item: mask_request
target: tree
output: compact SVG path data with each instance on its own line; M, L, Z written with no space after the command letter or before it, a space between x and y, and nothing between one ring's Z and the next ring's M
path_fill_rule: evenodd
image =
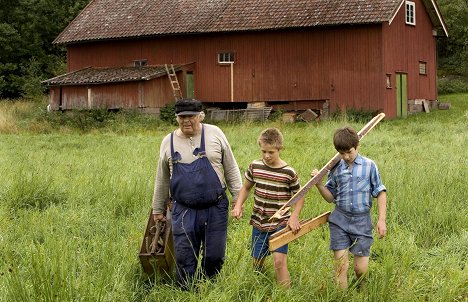
M57 74L58 68L63 67L66 57L66 52L63 46L58 46L51 43L88 2L88 0L21 0L17 1L5 0L0 0L0 42L2 46L0 50L0 98L7 98L26 97L44 93L44 88L39 82Z
M451 73L468 78L468 0L439 0L438 3L447 25L449 33L449 37L438 41L438 45L440 62L440 67Z

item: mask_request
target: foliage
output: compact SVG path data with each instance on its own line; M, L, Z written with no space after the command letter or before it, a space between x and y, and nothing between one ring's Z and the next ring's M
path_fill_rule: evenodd
M109 131L122 134L137 130L144 132L156 129L165 122L161 121L157 115L143 114L137 110L125 110L113 111L105 109L86 109L60 112L62 111L57 111L47 112L46 108L47 104L47 98L42 96L26 101L22 99L16 100L4 100L0 102L0 133L15 133L20 132L49 133L58 130L64 132L74 132L87 133L95 131Z
M343 110L339 110L339 109L331 114L331 118L336 120L339 121L360 122L364 122L368 121L378 114L379 112L380 111L362 109L358 110L359 109L350 108L349 109Z
M443 38L438 40L439 58L439 65L441 69L446 70L450 74L464 76L464 80L468 82L468 5L468 1L464 0L439 0L438 3L447 26L449 34L449 38Z
M459 93L457 92L463 93L467 93L468 91L468 78L464 79L463 77L449 76L445 76L443 77L439 77L438 80L438 93L441 94L446 94Z
M0 301L18 301L310 301L464 301L468 300L467 281L468 245L466 159L468 112L467 94L441 95L441 101L452 103L451 109L414 114L405 119L385 120L365 137L359 151L376 162L388 191L387 236L384 240L376 240L372 247L367 288L356 288L354 280L347 291L338 291L333 284L333 257L328 248L329 232L327 227L318 228L292 242L289 249L288 265L292 280L292 288L284 291L276 285L271 257L267 259L265 272L253 272L249 249L251 227L248 222L252 209L252 195L247 201L243 220L229 222L226 262L218 279L196 281L194 291L183 291L176 287L173 278L149 278L143 273L138 256L152 198L160 142L175 126L165 123L158 123L150 117L130 112L81 112L96 123L105 123L105 127L88 128L86 132L66 124L67 114L56 114L62 120L52 127L47 116L36 108L44 108L45 101L16 101L0 102L0 266ZM359 130L365 123L341 119L333 119L317 123L283 123L279 120L256 123L226 124L220 125L228 138L242 173L252 160L261 157L256 140L261 130L267 127L279 127L284 135L286 144L281 157L298 171L302 185L308 180L311 169L322 166L336 153L331 142L334 130L348 123ZM308 194L300 219L312 218L332 209L332 205L324 202L314 187ZM378 216L375 205L372 210L373 219ZM352 264L348 273L352 277Z
M44 92L44 87L42 87L40 81L56 75L59 71L63 71L64 62L66 57L65 48L52 43L57 36L89 1L85 0L24 0L18 1L0 0L0 42L1 46L0 51L0 98L33 97Z
M268 117L268 120L275 121L281 120L282 116L284 112L284 111L280 109L278 110L272 111Z
M174 125L177 125L177 123L175 119L175 102L172 102L165 105L165 106L160 109L160 117L162 121L170 123Z

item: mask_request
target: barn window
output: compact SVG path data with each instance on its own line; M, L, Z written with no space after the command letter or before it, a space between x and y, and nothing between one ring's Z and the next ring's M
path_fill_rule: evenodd
M142 59L140 60L134 60L134 67L139 67L146 66L147 64L147 59Z
M427 64L426 62L420 61L419 64L419 74L422 75L427 75Z
M218 63L223 64L227 64L234 63L235 59L234 53L232 52L224 52L222 53L218 53Z
M392 88L391 81L391 74L386 74L386 88L390 88L388 89Z
M415 3L410 1L406 1L405 8L405 16L406 24L412 25L416 25L415 14Z

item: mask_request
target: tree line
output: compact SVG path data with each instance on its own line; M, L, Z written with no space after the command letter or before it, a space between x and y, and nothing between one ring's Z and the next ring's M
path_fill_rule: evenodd
M0 0L0 98L13 98L34 96L44 93L45 88L40 82L51 77L64 73L66 69L66 50L64 46L52 44L53 41L75 16L82 10L90 0Z
M447 38L438 40L439 65L442 69L447 70L452 74L461 76L468 77L468 0L437 0L449 32L449 37Z
M0 98L7 98L32 97L46 93L46 88L40 82L66 72L66 48L62 45L51 44L54 40L80 11L88 4L89 0L0 0ZM468 0L439 0L438 2L448 28L449 37L438 40L439 66L445 75L457 76L468 80Z

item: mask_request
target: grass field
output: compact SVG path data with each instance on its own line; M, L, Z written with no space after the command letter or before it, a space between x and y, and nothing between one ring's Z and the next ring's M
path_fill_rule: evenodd
M360 301L468 301L468 184L467 180L468 94L441 95L441 101L451 102L451 109L420 113L401 120L384 121L362 141L360 153L375 160L388 191L387 237L383 240L376 240L372 249L368 287L361 291L352 286L345 292L336 291L334 284L332 255L328 248L328 227L322 227L290 243L289 264L293 288L285 291L276 285L271 261L267 263L267 271L263 274L253 273L248 247L251 229L247 221L252 205L252 197L247 202L244 219L229 223L227 255L224 268L216 282L200 281L195 291L181 292L170 279L145 277L139 262L138 254L152 197L156 164L160 142L174 127L149 116L141 116L133 113L115 114L98 111L91 113L78 112L70 115L45 113L43 101L35 103L0 101L0 301ZM302 184L307 181L311 170L323 166L335 153L331 140L335 128L348 124L358 129L365 124L351 121L345 117L319 123L285 124L280 120L263 123L219 124L230 141L242 173L252 160L261 157L255 140L262 129L273 126L280 128L284 134L286 147L281 157L298 170ZM307 194L302 218L310 218L332 209L331 205L322 200L315 188Z

